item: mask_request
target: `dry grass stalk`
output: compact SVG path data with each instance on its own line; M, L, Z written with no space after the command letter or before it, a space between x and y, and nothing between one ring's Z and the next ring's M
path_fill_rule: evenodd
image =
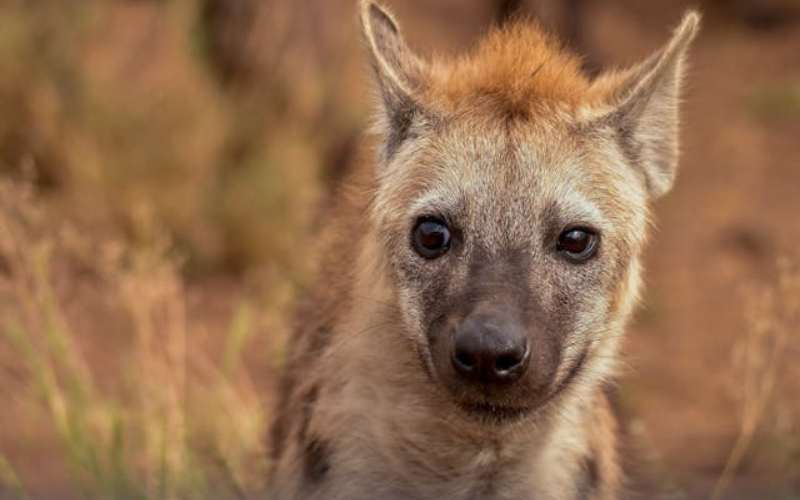
M0 185L0 255L7 271L0 288L11 300L2 331L11 348L22 354L19 367L36 390L29 394L45 405L47 418L59 439L64 459L84 497L92 498L152 498L243 497L260 490L265 467L262 447L265 419L257 393L240 360L251 336L253 322L248 320L249 309L243 306L231 319L231 330L217 334L226 338L224 356L214 357L190 344L201 333L188 317L185 286L166 239L148 225L150 218L142 215L142 234L152 234L147 243L134 247L115 242L98 244L82 233L53 227L27 187L5 184ZM91 332L74 328L63 306L74 283L74 268L87 267L114 312L114 329L129 335L130 349L103 354L114 358L113 373L97 371L84 352ZM82 324L84 329L110 328L107 324L93 324L91 318Z
M800 266L788 259L781 259L778 264L778 280L773 286L760 290L751 290L749 294L747 317L749 327L746 335L736 344L734 369L741 381L742 412L738 437L712 494L712 500L720 500L730 486L739 468L771 414L775 412L781 397L781 382L789 373L789 353L800 346Z

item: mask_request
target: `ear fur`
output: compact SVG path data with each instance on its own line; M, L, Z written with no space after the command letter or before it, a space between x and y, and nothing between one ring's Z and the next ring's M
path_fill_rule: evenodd
M674 183L679 155L679 110L681 86L684 74L686 53L699 28L700 17L697 12L690 11L685 16L667 45L642 63L628 72L613 92L614 109L602 119L602 123L609 124L616 130L618 138L626 154L635 165L643 170L652 197L658 197L669 191Z
M390 156L407 137L413 121L420 110L419 102L415 96L422 85L425 65L405 43L397 23L389 12L373 0L361 0L361 20L363 33L371 53L371 60L382 101L382 119L384 132L386 136L385 155Z

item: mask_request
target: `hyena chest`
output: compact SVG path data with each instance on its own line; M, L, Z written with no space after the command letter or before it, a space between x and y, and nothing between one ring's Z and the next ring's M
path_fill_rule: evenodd
M495 445L477 446L471 443L454 444L448 449L441 449L436 437L432 436L426 443L412 443L407 441L401 446L381 450L371 446L369 450L362 450L356 467L351 469L345 465L349 460L345 459L342 464L349 470L330 471L342 481L333 481L343 486L342 491L330 492L334 498L396 500L429 500L445 498L452 500L523 500L539 498L528 481L531 475L522 470L526 468L521 459L504 457L501 451ZM366 441L374 445L375 441Z

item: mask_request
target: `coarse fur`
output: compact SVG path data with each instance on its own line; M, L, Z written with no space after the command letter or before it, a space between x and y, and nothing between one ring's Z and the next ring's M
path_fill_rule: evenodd
M535 25L519 23L492 31L471 53L455 60L422 60L407 47L392 15L372 0L361 1L361 18L380 97L378 133L382 144L374 162L353 173L321 238L325 246L317 288L305 299L291 344L272 436L271 498L343 500L390 499L561 500L618 498L623 483L616 450L617 426L606 391L615 379L620 340L640 290L640 256L647 232L650 201L670 190L678 160L678 104L686 50L697 32L699 15L688 13L666 46L636 67L590 79L581 73L580 61ZM476 313L521 325L531 345L530 370L512 386L475 388L458 379L450 364L453 330ZM411 235L418 220L434 216L452 228L453 243L447 254L435 260L423 259L412 248ZM560 232L574 226L589 227L601 237L596 257L584 263L571 262L555 249Z

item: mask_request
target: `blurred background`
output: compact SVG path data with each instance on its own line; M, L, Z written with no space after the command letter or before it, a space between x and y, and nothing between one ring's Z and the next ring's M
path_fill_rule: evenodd
M353 164L370 154L361 137L371 113L369 70L360 41L354 0L5 0L0 3L0 498L251 498L263 493L266 464L264 450L276 373L280 369L293 301L311 281L314 234L324 223L332 189ZM465 51L483 32L519 14L537 18L583 55L588 72L635 63L665 42L684 9L692 5L704 11L704 27L693 51L684 108L683 158L676 190L656 205L657 225L647 253L646 294L627 341L627 370L619 391L632 498L800 499L800 145L800 1L796 0L385 0L396 12L410 44L423 53Z

